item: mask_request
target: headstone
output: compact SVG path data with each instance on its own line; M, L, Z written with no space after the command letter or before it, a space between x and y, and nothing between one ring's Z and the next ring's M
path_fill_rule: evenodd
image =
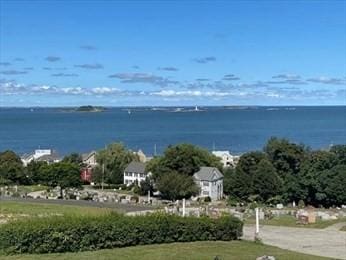
M263 255L265 256L257 257L256 260L275 260L275 257L273 256L269 256Z
M281 204L277 204L276 207L278 209L283 209L283 204L279 203Z
M314 211L309 211L308 214L308 223L310 224L311 223L315 223L316 221L316 215Z

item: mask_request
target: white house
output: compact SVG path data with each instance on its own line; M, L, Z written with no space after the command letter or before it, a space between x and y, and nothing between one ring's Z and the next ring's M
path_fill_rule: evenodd
M213 167L201 167L199 171L195 173L193 177L194 177L195 182L200 189L200 193L199 196L202 197L208 197L208 196L213 200L217 200L222 199L223 195L223 175L217 168Z
M128 186L134 183L137 183L139 186L142 180L143 182L146 178L147 177L151 175L151 173L150 172L146 172L146 164L142 162L137 162L133 161L125 168L124 173L124 184L126 184Z
M82 154L82 159L83 163L89 167L93 167L92 168L96 166L97 165L96 156L96 151L91 151L90 153Z
M48 163L52 163L59 162L61 159L53 150L49 149L36 149L33 153L26 155L24 155L21 159L23 163L24 166L26 166L32 161L44 161Z
M239 160L240 156L231 155L229 151L213 151L212 154L220 158L221 163L223 164L223 167L235 167Z

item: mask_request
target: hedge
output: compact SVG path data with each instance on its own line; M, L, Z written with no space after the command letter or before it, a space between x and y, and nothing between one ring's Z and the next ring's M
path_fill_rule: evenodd
M175 242L185 242L209 240L223 240L225 241L238 239L242 234L243 223L238 219L231 216L224 216L218 219L187 217L186 218L163 214L157 214L145 216L128 216L111 214L111 215L92 217L88 216L80 217L75 216L47 218L13 222L1 226L0 231L0 250L8 254L19 253L46 253L73 252L130 246L150 244L168 243Z

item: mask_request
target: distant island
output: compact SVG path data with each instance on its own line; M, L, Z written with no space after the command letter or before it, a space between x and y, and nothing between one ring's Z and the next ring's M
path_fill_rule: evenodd
M102 112L106 110L104 107L98 106L94 106L88 105L86 106L81 106L76 109L77 112Z
M66 112L102 112L106 111L106 107L96 106L86 105L88 106L81 106L77 108L64 108L63 111Z

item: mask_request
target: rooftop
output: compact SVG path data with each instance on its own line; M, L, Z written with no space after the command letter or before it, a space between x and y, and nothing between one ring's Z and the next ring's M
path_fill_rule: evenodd
M217 168L213 167L201 167L199 171L194 174L194 178L195 178L202 181L208 181L217 180L223 178L223 175Z
M125 168L125 172L140 173L145 173L146 171L145 172L146 164L142 162L139 162L133 161Z

